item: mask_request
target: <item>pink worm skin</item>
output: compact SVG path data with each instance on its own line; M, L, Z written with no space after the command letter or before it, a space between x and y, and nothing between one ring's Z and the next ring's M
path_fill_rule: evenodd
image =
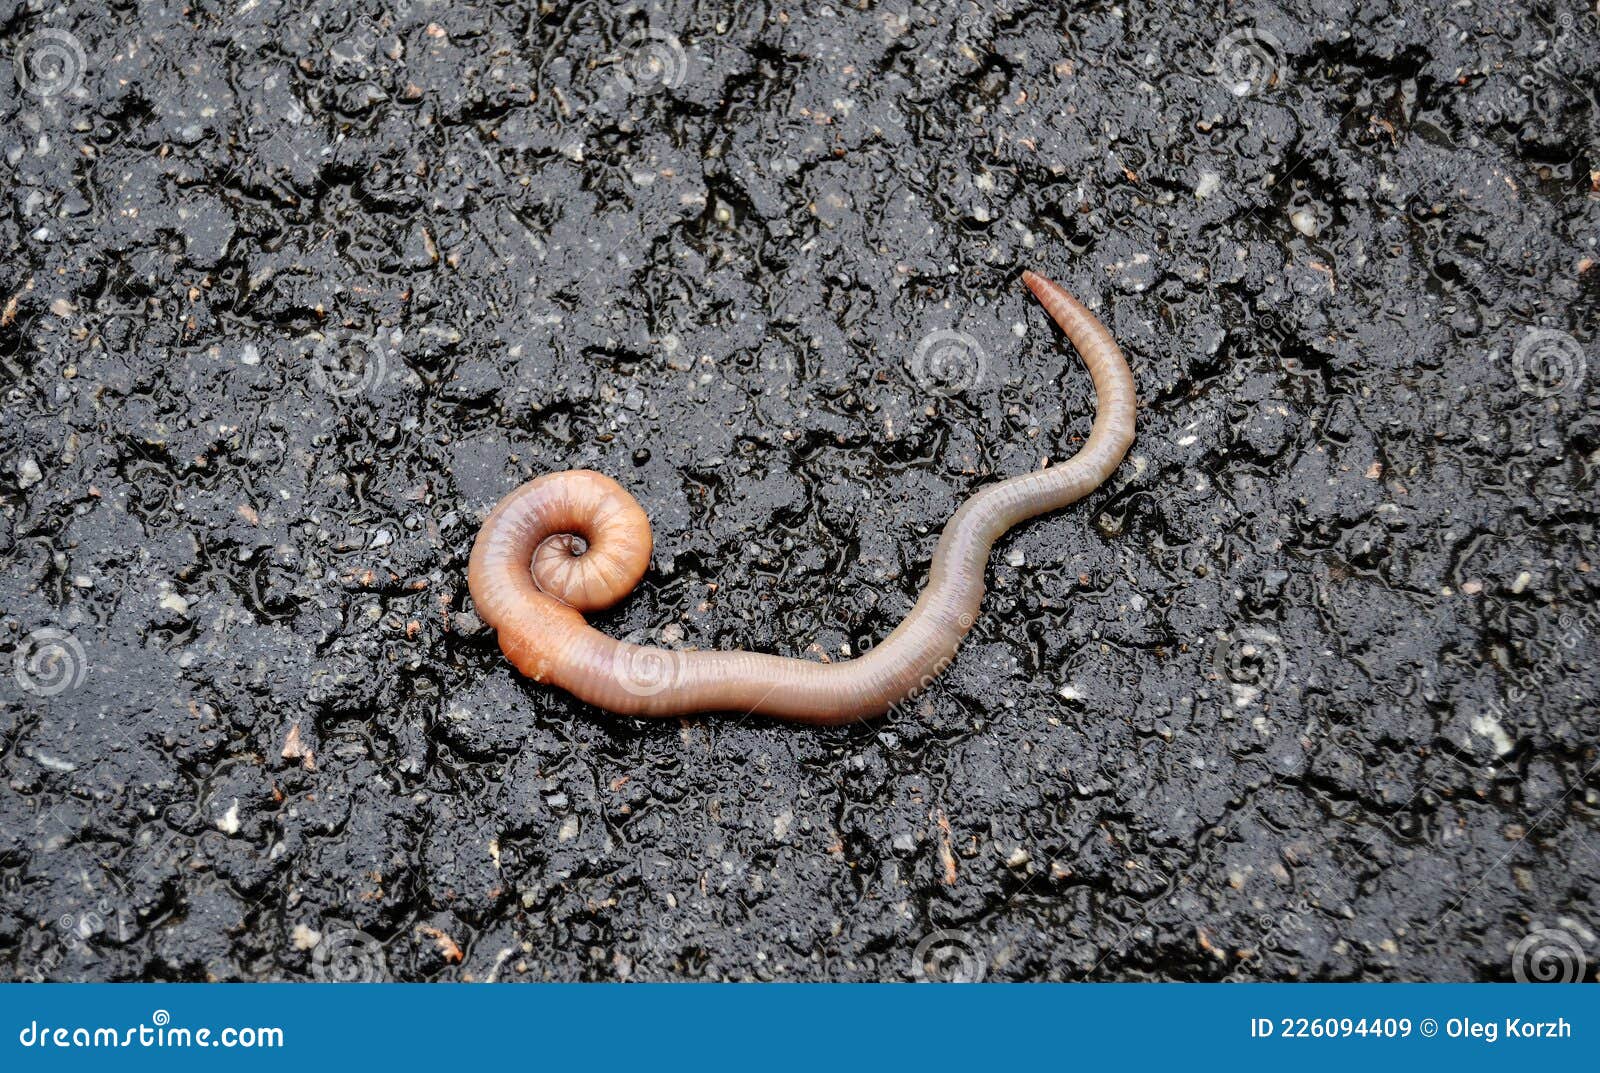
M683 652L619 641L587 625L582 613L610 607L634 588L649 564L652 546L649 521L636 501L615 480L590 470L566 471L541 476L518 487L497 504L480 529L469 562L469 589L481 618L497 629L502 651L521 673L617 714L657 717L714 711L751 712L808 724L833 725L879 716L927 686L949 663L979 612L989 551L999 536L1026 519L1066 507L1100 485L1119 465L1134 439L1135 382L1119 348L1105 327L1062 287L1030 271L1022 279L1078 350L1090 372L1097 395L1097 415L1082 449L1064 463L996 483L972 495L949 520L933 553L928 584L910 613L883 642L855 660L830 664L749 652Z

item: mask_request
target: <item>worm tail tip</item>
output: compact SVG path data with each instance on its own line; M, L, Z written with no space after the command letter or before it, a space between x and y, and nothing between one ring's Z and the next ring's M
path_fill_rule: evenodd
M1043 305L1049 310L1053 302L1066 293L1059 285L1047 278L1029 270L1024 270L1021 275L1021 279L1024 284Z

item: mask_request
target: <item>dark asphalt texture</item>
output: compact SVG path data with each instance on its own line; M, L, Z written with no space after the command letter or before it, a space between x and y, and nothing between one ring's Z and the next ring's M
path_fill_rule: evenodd
M1600 299L1600 20L1582 4L1050 3L544 4L31 3L0 2L0 390L0 960L12 979L1432 979L1593 978L1600 967L1600 735L1596 536ZM1018 528L995 549L983 620L947 675L886 722L822 731L730 716L648 723L615 718L515 676L466 596L466 555L485 509L530 475L587 466L622 480L653 519L656 557L640 589L596 625L654 643L839 659L882 638L913 603L941 524L975 488L1071 454L1093 417L1088 375L1017 279L1024 267L1052 275L1092 306L1123 343L1141 388L1139 440L1110 483L1071 509Z

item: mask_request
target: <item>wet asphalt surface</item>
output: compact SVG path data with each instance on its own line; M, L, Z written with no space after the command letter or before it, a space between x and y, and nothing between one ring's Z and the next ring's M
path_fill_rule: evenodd
M1600 21L1582 5L1214 4L1179 13L1141 4L527 6L230 3L0 5L0 388L0 959L13 979L1592 979L1600 962L1596 509ZM466 596L466 555L485 509L532 474L588 466L621 479L653 518L656 558L640 589L596 625L655 643L841 659L883 637L912 605L941 523L974 488L1070 455L1093 416L1087 374L1016 280L1030 266L1083 296L1120 338L1141 386L1140 434L1128 463L1087 501L1013 531L995 551L984 618L947 676L888 721L831 731L732 717L623 721L514 676Z

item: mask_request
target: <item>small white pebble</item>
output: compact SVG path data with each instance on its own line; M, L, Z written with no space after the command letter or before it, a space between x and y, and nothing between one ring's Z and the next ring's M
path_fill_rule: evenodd
M1315 215L1308 210L1301 209L1290 215L1291 222L1297 231L1309 238L1315 238L1320 230Z
M42 481L42 472L38 462L30 457L22 460L17 467L18 482L20 487L25 489Z
M1220 188L1221 178L1218 173L1208 171L1201 174L1195 189L1195 195L1197 199L1204 199L1214 194Z
M1492 713L1478 714L1470 718L1469 725L1472 732L1477 735L1489 739L1495 748L1497 755L1503 756L1513 751L1516 745Z

